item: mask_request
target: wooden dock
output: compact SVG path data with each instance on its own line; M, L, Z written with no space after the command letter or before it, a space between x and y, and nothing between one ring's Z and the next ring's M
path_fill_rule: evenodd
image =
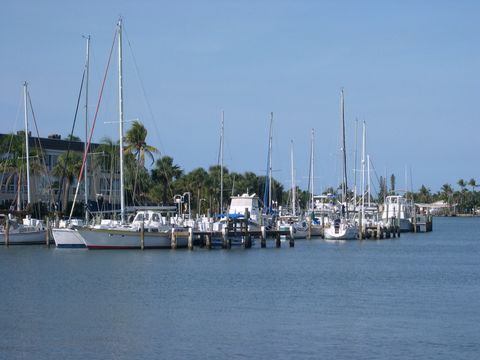
M248 249L252 247L253 239L259 239L261 248L267 248L267 241L274 241L275 247L280 249L282 236L287 239L290 247L295 247L295 241L292 230L273 230L267 229L263 225L260 230L253 231L245 229L241 231L225 228L221 231L194 231L192 228L187 231L172 231L171 236L171 248L175 250L178 238L188 238L188 248L192 250L194 245L206 248L220 247L225 249L229 249L233 246L238 245Z

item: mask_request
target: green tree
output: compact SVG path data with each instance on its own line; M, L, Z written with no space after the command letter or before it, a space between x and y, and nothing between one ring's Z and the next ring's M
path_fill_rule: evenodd
M475 188L477 187L476 180L473 178L471 178L468 183L469 186L471 186L472 190L470 198L470 205L472 210L472 214L475 214L476 210L476 199Z
M67 141L74 141L79 142L83 140L79 139L81 138L72 134L70 134L65 137L66 142Z
M154 184L159 183L163 186L162 196L162 200L165 205L168 198L173 198L173 194L171 185L173 181L180 178L183 174L183 170L177 165L173 163L173 158L169 156L163 156L155 162L155 166L152 170L151 174L152 178Z
M113 199L114 189L113 190L114 179L119 176L119 146L118 142L114 142L111 138L104 137L99 145L94 150L95 153L92 164L95 178L102 179L101 181L108 186L108 196L107 201L110 205L115 199ZM93 181L95 193L100 193L100 189L96 189L96 182Z
M137 194L144 194L145 187L148 187L148 175L145 169L145 156L149 157L153 165L154 159L153 153L159 152L156 148L146 143L146 139L148 132L144 125L138 121L134 121L131 127L127 132L125 136L125 147L124 152L127 154L131 153L134 157L136 161L135 166L131 163L127 162L132 159L128 157L124 158L124 163L129 165L125 166L128 172L129 180L128 184L132 184L129 188L132 201L134 204L136 201ZM145 197L141 195L140 198Z
M146 128L138 121L134 121L131 128L126 132L125 139L125 152L131 152L135 157L138 163L143 167L145 163L145 156L148 156L150 158L152 165L154 162L154 158L153 153L158 153L158 150L153 146L147 144L146 139L148 132Z
M58 190L62 192L63 198L61 205L61 210L66 211L70 189L71 185L77 180L82 164L83 159L81 154L77 152L65 152L58 157L58 162L52 170L52 175L53 175L59 178L64 178L63 184L63 188Z
M452 186L449 184L443 184L441 188L440 198L448 204L449 208L449 213L451 213L451 208L453 204L453 196L454 192Z
M432 200L432 196L430 191L423 183L419 190L418 194L416 194L416 200L421 203L430 203Z
M391 194L394 195L395 193L395 191L396 187L395 189L396 178L394 174L391 174L390 180L390 184Z
M27 168L26 164L25 133L21 131L16 134L10 134L3 137L0 146L2 156L0 158L0 171L2 174L2 184L3 182L7 188L12 182L16 182L16 196L17 210L22 210L22 205L20 199L22 191L22 183L26 184L26 176ZM38 174L41 175L45 173L44 168L38 158L36 149L31 147L29 148L30 170L30 175ZM6 176L5 181L3 177Z

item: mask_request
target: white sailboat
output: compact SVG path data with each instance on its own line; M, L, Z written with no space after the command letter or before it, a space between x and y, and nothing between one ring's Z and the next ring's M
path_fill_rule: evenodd
M10 214L5 221L9 221L8 238L8 242L10 245L31 244L44 244L45 242L46 231L41 220L34 219L28 216L21 223L17 222ZM25 147L26 169L27 195L27 205L31 204L30 173L29 146L28 115L27 99L28 95L27 82L24 82L24 110L25 132ZM5 242L7 234L6 235L7 228L2 226L0 228L0 242ZM20 211L21 202L20 199L20 189L18 189L19 193L19 197L17 201L17 205Z
M83 224L75 223L70 216L67 222L58 228L52 228L52 233L56 246L60 248L85 248L84 240L75 228ZM84 74L86 77L85 104L85 123L86 131L85 135L84 156L85 163L84 168L85 204L87 204L88 198L88 180L87 169L88 169L87 158L88 126L88 91L89 69L90 35L85 38L87 42L86 49L86 60ZM88 224L88 211L85 211L85 224ZM77 186L77 190L75 196L75 201L77 195L79 186Z
M342 88L341 93L341 114L342 136L343 177L342 182L342 199L335 218L330 226L324 229L324 235L325 239L334 240L353 240L357 239L358 227L354 220L349 218L348 209L347 188L348 190L347 179L346 154L345 127L344 114L344 93Z
M308 232L308 227L305 220L299 218L297 211L297 207L295 173L294 167L293 146L293 141L291 141L291 192L292 202L291 213L284 215L280 215L279 219L278 228L280 230L290 230L292 237L296 239L306 239Z
M125 204L124 181L123 146L123 126L124 122L123 99L123 79L122 56L122 19L120 18L117 25L118 53L118 75L119 103L119 131L120 179L120 213L121 223L119 226L99 227L89 227L77 228L88 249L130 249L141 248L143 242L144 248L162 248L171 246L171 233L176 230L170 225L164 225L154 228L148 228L145 232L139 231L139 227L134 224L128 225L125 222ZM187 247L187 240L178 238L177 247ZM137 217L146 215L137 213ZM181 241L185 240L185 244Z

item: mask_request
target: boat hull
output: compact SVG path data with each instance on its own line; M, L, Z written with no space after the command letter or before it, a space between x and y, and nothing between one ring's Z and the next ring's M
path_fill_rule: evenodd
M140 231L111 229L85 229L77 229L84 241L88 249L141 249L141 235ZM160 231L156 232L144 232L144 248L171 248L171 231ZM178 237L176 247L180 248L188 246L188 239L184 237Z
M53 236L56 246L60 248L85 248L86 246L84 240L78 231L73 229L61 228L52 229Z
M46 244L46 230L39 230L37 231L15 232L9 234L9 245L35 245ZM3 231L0 235L0 243L5 243L5 234Z
M358 228L355 226L341 226L337 230L333 225L329 227L324 229L324 238L328 240L356 240L357 238L358 232Z

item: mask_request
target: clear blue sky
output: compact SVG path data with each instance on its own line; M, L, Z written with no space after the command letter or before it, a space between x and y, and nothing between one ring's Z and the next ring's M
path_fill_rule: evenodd
M118 15L123 15L126 34L124 48L126 119L139 118L149 130L148 142L170 156L187 171L217 163L221 110L225 111L225 164L232 171L242 172L248 170L264 175L266 166L269 113L274 112L273 164L275 177L289 187L290 176L290 140L294 141L297 185L307 188L311 128L316 130L315 186L317 190L340 183L339 136L339 96L342 86L345 90L349 169L353 169L355 118L367 123L367 149L378 175L396 173L398 188L405 188L405 167L409 170L408 181L413 180L414 191L424 183L436 192L445 182L455 185L459 178L480 180L478 151L480 84L480 1L268 1L8 1L3 1L0 17L0 133L22 129L21 94L23 81L28 81L41 136L56 133L66 136L71 128L85 57L84 33L92 35L89 114L93 114ZM115 69L110 74L94 137L98 142L103 136L118 137L115 125L104 123L116 120ZM84 136L82 116L75 135Z

